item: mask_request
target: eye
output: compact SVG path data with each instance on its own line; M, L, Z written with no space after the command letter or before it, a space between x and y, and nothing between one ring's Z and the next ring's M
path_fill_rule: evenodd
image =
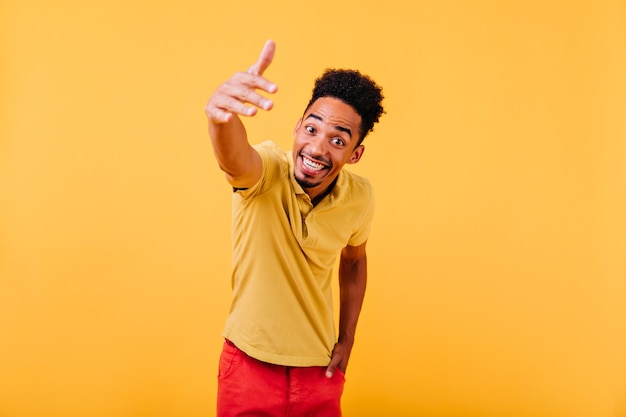
M314 127L310 125L306 125L308 126L305 126L305 130L309 133L311 134L315 134L315 132L316 132Z
M336 137L332 139L332 143L339 146L344 146L345 144L345 143L341 138L337 137Z

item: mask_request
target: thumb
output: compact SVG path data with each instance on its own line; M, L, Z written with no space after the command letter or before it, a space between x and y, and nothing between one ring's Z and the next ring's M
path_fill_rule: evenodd
M265 71L269 66L272 63L275 52L276 46L274 40L267 40L259 57L256 63L251 66L248 70L250 74L262 76Z
M333 375L340 361L340 357L338 355L334 355L331 359L331 361L328 366L326 370L325 376L328 378L332 378Z

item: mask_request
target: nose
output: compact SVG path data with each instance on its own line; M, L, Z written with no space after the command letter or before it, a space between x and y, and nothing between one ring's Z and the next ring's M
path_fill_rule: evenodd
M326 149L326 141L322 135L317 135L310 139L309 146L309 151L312 156L320 156L325 155Z

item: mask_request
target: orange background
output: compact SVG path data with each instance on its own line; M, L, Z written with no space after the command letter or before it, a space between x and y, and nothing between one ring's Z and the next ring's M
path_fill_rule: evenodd
M345 416L502 417L626 417L626 130L626 4L622 1L416 1L219 2L199 1L2 1L0 14L0 417L213 416L221 329L229 306L230 191L210 151L203 107L212 90L228 76L253 64L266 38L277 40L277 55L266 75L280 86L273 111L246 121L253 142L271 139L289 149L293 128L307 101L315 77L327 67L358 67L384 86L387 114L367 141L363 160L350 168L371 178L377 192L377 213L369 245L370 280L344 395Z

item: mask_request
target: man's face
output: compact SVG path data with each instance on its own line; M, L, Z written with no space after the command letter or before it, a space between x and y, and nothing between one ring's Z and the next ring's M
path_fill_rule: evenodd
M356 163L361 157L364 149L362 145L356 146L359 138L361 122L361 117L351 106L338 99L330 97L323 97L316 100L306 111L303 117L296 126L294 133L293 155L295 179L303 188L312 199L322 193L330 186L346 163Z

